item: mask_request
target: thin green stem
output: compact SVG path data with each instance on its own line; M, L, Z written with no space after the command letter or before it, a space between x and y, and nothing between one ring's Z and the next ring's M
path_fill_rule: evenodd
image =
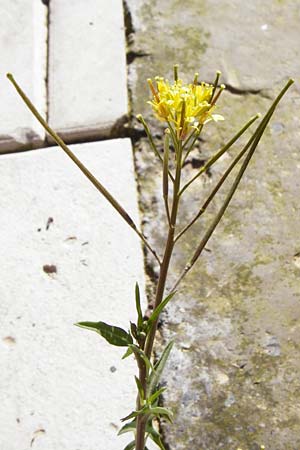
M193 136L194 137L191 144L188 148L182 162L182 168L184 164L191 151L193 150L195 142L196 142L200 135L202 131L204 125L202 123L197 130L194 130L194 131L187 140L184 145L190 140L191 136Z
M106 189L86 167L82 163L59 136L48 124L43 118L34 106L21 88L15 80L12 74L7 74L7 78L11 81L17 91L27 106L36 118L53 139L77 166L88 179L115 209L121 216L140 238L145 245L155 258L159 264L161 264L160 260L156 252L152 248L143 234L137 227L132 219L122 206L119 203Z
M169 208L168 199L168 194L169 190L168 183L168 177L169 155L169 138L170 130L166 128L165 132L164 147L163 172L163 198L164 200L166 213L168 221L169 227L171 226L171 221Z
M157 148L154 142L152 135L148 126L146 122L141 114L140 114L136 116L137 120L142 124L146 133L147 137L149 140L150 146L155 154L160 160L163 165L163 158ZM171 177L172 182L174 182L174 178L171 172L169 170L168 172L170 179Z
M167 121L168 127L170 130L171 135L174 147L176 147L177 143L177 137L173 127L170 121L168 119Z
M166 243L164 255L161 266L160 274L157 287L154 309L161 303L163 297L166 280L168 269L174 246L174 239L177 217L180 196L179 195L181 172L180 158L182 151L181 141L178 141L178 154L174 187L173 200L171 214L171 227L170 227ZM157 326L157 322L152 326L151 331L147 337L145 348L145 353L148 358L152 357L151 356L152 348Z
M177 216L179 202L180 198L178 194L180 189L181 167L182 144L178 139L175 151L176 151L176 170L173 195L170 221L170 225L166 242L164 254L160 270L159 278L157 286L154 309L162 302L170 262L174 246L174 238ZM144 450L144 442L141 434L145 435L146 422L138 417L137 421L136 436L136 450ZM153 324L149 333L146 339L145 348L145 355L150 359L152 352L157 327L158 319ZM140 380L146 396L147 396L146 370L145 366L139 373Z
M217 88L218 86L219 81L221 74L221 72L219 71L216 72L216 77L214 82L213 84L213 88L209 103L211 103L214 96Z
M194 137L195 135L198 131L199 130L195 128L189 136L185 141L183 144L182 149L183 147L183 151L186 148L189 143Z

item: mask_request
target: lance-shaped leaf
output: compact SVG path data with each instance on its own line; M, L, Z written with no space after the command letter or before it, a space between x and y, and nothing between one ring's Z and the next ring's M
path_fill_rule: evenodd
M167 388L163 387L161 388L155 392L149 397L147 399L147 403L151 405L155 403L158 399L159 397L166 389Z
M165 348L161 356L155 365L153 370L150 375L148 383L148 387L147 391L150 395L154 392L159 381L171 351L174 343L174 341L170 341Z
M135 432L136 428L136 420L134 420L126 424L119 430L118 435L120 435L124 434L128 432Z
M153 441L161 450L165 450L165 448L161 440L160 434L156 431L152 425L148 422L146 426L146 432L150 437ZM137 424L136 419L131 422L123 426L118 433L118 435L121 435L126 433L131 432L135 433Z
M140 415L145 415L147 414L149 409L147 405L144 406L144 407L138 410L134 411L133 411L128 415L125 417L120 419L122 423L123 422L132 419L133 419Z
M136 308L138 316L138 320L137 325L138 323L138 329L141 330L143 323L143 317L141 305L140 296L140 292L138 283L136 283L135 290L135 294Z
M151 370L153 370L153 365L152 365L150 360L149 359L146 355L145 352L135 345L133 344L129 344L129 349L131 349L135 355L143 360L146 366L147 372L148 372Z
M146 428L146 432L149 433L149 436L156 445L162 450L166 450L164 446L160 436L158 432L152 427ZM151 430L149 429L151 428Z
M132 354L133 354L133 352L131 348L129 346L127 350L125 353L122 357L122 359L126 359L128 357Z
M147 322L147 330L148 332L159 317L160 313L161 313L168 303L173 297L175 295L176 291L173 291L158 305L152 313Z
M123 329L115 326L109 325L105 323L100 321L101 322L80 322L75 324L76 326L94 331L101 335L105 339L111 344L117 346L127 346L132 344L133 342L132 338L129 333L128 333Z
M173 413L169 410L166 408L157 406L152 408L152 407L147 410L148 413L155 416L160 416L165 418L170 422L174 421L173 420Z
M173 413L169 410L166 408L157 406L153 407L148 405L145 405L144 407L139 410L135 411L133 411L128 415L120 420L123 422L132 419L133 419L141 415L146 416L160 416L164 417L171 422L172 422L173 418Z
M142 404L144 401L145 396L144 393L144 389L143 389L141 381L135 376L135 381L138 389L140 401Z

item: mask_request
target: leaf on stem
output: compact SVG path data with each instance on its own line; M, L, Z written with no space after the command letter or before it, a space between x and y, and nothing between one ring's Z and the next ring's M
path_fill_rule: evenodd
M153 366L149 359L146 355L145 352L134 344L127 345L137 357L142 359L144 362L146 366L148 372L151 370L153 370Z
M137 340L138 338L138 331L137 327L135 323L130 322L130 331L132 336Z
M123 418L120 419L122 423L123 422L127 420L137 417L141 412L141 410L139 411L134 411L129 414Z
M166 408L157 406L153 407L148 405L145 405L144 407L139 410L136 411L132 411L130 414L120 420L123 422L141 415L146 416L160 416L165 417L168 421L172 422L173 418L173 413L169 410Z
M166 387L162 387L155 392L149 397L147 399L147 404L152 405L157 401L159 397L166 389Z
M131 441L124 449L125 450L134 450L135 446L135 441Z
M150 431L150 427L147 427L146 432L149 433L149 436L152 440L160 449L161 450L166 450L164 446L160 436L158 432L152 427L151 426L152 431Z
M138 390L141 404L142 403L143 403L145 398L144 391L143 387L142 386L141 382L138 377L135 376L135 380Z
M123 329L115 326L109 325L103 322L91 322L85 321L87 322L80 322L75 324L76 326L94 331L102 336L108 342L112 345L119 346L128 346L133 343L132 336Z
M174 341L170 341L165 348L156 364L155 363L154 369L151 373L149 378L147 391L151 394L154 392L157 386L165 366L171 351L174 343Z
M138 320L137 325L138 323L138 329L141 330L143 325L143 316L141 306L140 295L140 291L138 283L136 283L135 290L135 294L136 308L138 316Z
M162 450L166 450L162 442L160 435L154 428L150 423L147 423L145 431L156 445ZM133 420L133 421L123 426L118 433L119 436L128 432L132 432L135 433L136 429L136 420Z
M155 430L151 423L148 423L153 421L150 419L146 425L146 427L145 431L156 445L162 450L166 450L161 440L161 438L159 432ZM136 430L136 419L131 422L123 426L118 433L119 436L128 432L133 432L133 434ZM146 447L145 446L145 450L148 448Z
M131 348L129 346L127 350L125 353L122 357L122 360L127 358L128 357L132 354L133 354L133 352Z
M129 423L126 424L119 430L118 435L120 435L124 434L128 432L135 432L136 428L136 420L134 420Z
M147 322L147 332L149 332L149 331L153 325L157 320L158 319L160 314L166 306L176 293L176 291L173 291L156 307L149 318Z
M172 411L171 411L166 408L157 406L157 407L152 408L152 407L147 410L148 413L156 416L160 416L163 417L172 423L173 419L173 415Z

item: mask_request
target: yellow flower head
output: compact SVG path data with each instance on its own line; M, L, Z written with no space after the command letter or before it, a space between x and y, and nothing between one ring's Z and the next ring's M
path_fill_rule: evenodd
M211 120L223 120L223 116L213 114L216 101L225 86L221 86L220 92L213 96L214 86L203 82L199 84L197 82L197 73L193 83L185 85L181 79L176 79L172 84L163 78L159 77L155 78L156 84L156 88L151 79L147 80L153 95L152 100L148 102L152 107L156 117L162 121L173 124L177 133L179 139L184 140L191 130L203 125Z

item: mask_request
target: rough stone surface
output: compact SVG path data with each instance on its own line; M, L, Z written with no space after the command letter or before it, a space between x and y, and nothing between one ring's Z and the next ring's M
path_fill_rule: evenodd
M18 154L0 156L2 228L0 240L2 263L0 316L1 320L0 357L1 362L0 381L0 449L17 450L32 448L68 450L91 449L117 450L128 442L128 434L117 438L116 433L120 425L119 419L128 414L135 401L134 375L136 371L132 360L121 361L122 350L110 346L96 334L74 327L73 323L83 320L101 320L128 328L129 319L134 319L134 284L139 281L142 290L144 285L142 253L138 238L121 218L60 149L54 147ZM128 139L123 139L71 146L75 153L126 208L135 221L139 223L131 144Z
M68 0L51 0L50 6L49 77L49 117L50 123L66 140L93 138L97 137L102 138L110 135L117 121L122 120L123 116L127 114L127 88L125 39L122 0L114 0L108 4L106 0L88 0L84 2L73 2L71 8Z
M0 29L0 47L1 51L0 66L0 113L1 117L0 126L0 152L6 152L12 150L39 146L43 142L44 132L32 115L21 103L12 86L5 76L7 72L12 72L43 115L46 110L46 87L45 80L46 74L47 8L41 1L21 0L12 1L8 0L1 0Z
M175 424L164 426L165 440L169 450L221 450L259 450L261 445L274 450L297 450L300 446L299 376L299 255L300 171L299 142L299 85L296 84L280 105L236 196L198 264L186 278L163 320L161 329L164 341L172 337L176 340L165 381L169 385L163 401L175 411ZM142 56L133 58L129 71L133 114L143 113L152 127L158 147L162 149L160 136L162 128L154 124L145 101L148 96L145 79L158 75L171 77L173 64L179 62L182 78L191 79L197 70L205 80L212 81L215 69L223 70L223 80L230 85L220 102L220 111L227 120L215 126L208 125L202 139L189 159L185 169L186 180L196 173L203 162L256 112L265 112L274 96L292 75L299 81L299 4L291 1L242 2L232 1L190 1L183 4L175 0L149 2L128 0L127 33L131 53ZM161 250L165 222L163 205L159 199L161 191L161 170L145 139L136 141L135 152L141 190L140 202L144 212L144 227L146 234L154 233L152 245ZM237 145L201 180L188 190L179 221L179 228L193 215L238 150ZM199 241L199 236L220 206L225 194L225 188L204 217L204 221L178 243L170 273L170 287ZM150 257L147 270L152 281L156 279L158 269Z

